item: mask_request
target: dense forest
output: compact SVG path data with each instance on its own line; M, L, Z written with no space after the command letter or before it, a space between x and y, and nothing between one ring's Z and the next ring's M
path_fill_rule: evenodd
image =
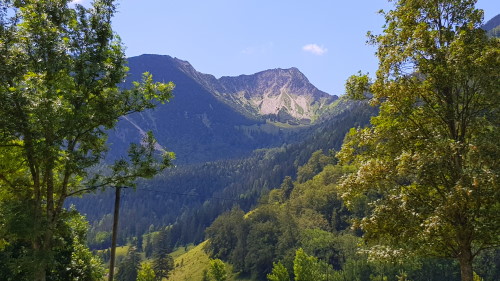
M461 280L459 266L453 259L436 257L429 258L409 256L382 248L378 248L377 256L373 256L368 250L371 245L362 241L363 232L355 226L373 210L367 199L360 199L352 207L347 207L342 199L339 185L343 177L356 171L354 166L340 164L335 155L325 154L321 151L316 151L305 165L299 167L295 182L288 176L278 189L274 189L262 197L258 206L247 213L236 207L218 217L206 231L208 241L207 250L211 257L221 259L233 265L233 269L243 276L247 275L258 280L290 280L269 278L279 270L280 265L288 272L293 273L299 248L311 259L313 269L309 280ZM491 249L478 256L474 267L476 272L485 280L496 280L500 273L498 262L500 258L500 250Z
M176 280L178 271L196 271L197 276L181 280L261 280L280 281L367 280L373 281L428 280L494 281L500 279L500 81L500 46L498 16L483 26L483 11L476 9L474 0L421 1L417 0L393 0L393 9L381 13L386 22L380 35L368 33L368 42L377 48L379 68L374 78L361 72L346 80L346 95L333 100L311 124L292 121L291 116L263 116L256 127L252 120L218 99L179 69L174 69L180 87L203 94L195 105L201 109L218 107L211 120L203 113L176 125L197 124L182 130L194 133L176 141L176 145L187 149L178 154L187 158L190 148L211 149L208 155L197 154L196 161L181 160L175 167L175 156L158 143L152 131L142 131L152 119L149 111L172 99L175 87L173 82L159 83L150 73L133 73L138 82L125 82L128 70L124 47L110 25L117 6L114 0L95 0L88 8L65 0L0 1L0 280L107 280L132 281ZM113 128L141 134L120 156L109 145L127 134L113 134ZM121 205L116 251L111 226L115 217L110 207L118 201ZM144 123L122 122L126 116L142 119ZM188 116L187 111L178 108L175 115ZM304 75L299 85L308 82ZM225 142L216 142L229 134Z
M157 177L139 183L136 190L126 190L122 199L123 206L120 224L120 242L125 245L128 238L136 237L146 233L152 229L157 230L167 225L172 225L175 245L184 245L190 243L198 243L204 240L204 230L216 217L236 204L248 212L255 205L262 194L280 186L283 179L287 176L295 177L296 169L307 161L313 151L321 150L339 149L344 136L352 126L365 126L370 118L377 111L363 102L353 102L343 99L337 107L337 112L328 119L302 133L305 140L285 145L281 147L257 150L249 158L217 161L170 168ZM115 195L109 191L104 194L89 195L81 199L68 200L87 216L91 224L89 239L91 249L100 249L109 247L111 242L111 206Z

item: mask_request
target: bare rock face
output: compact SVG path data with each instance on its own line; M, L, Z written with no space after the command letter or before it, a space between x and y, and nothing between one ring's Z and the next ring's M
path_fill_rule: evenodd
M332 103L338 98L319 90L296 68L267 70L251 75L242 75L235 77L222 77L218 79L211 75L199 73L186 61L177 60L179 68L222 101L249 117L269 120L293 125L304 124L309 124L318 118L326 109Z
M126 151L129 142L139 142L146 131L152 131L160 144L178 155L176 163L196 163L240 157L260 148L279 146L292 140L318 118L328 118L336 104L332 104L337 98L315 88L297 68L267 70L251 75L217 78L212 75L200 73L193 68L189 62L168 56L154 55L142 55L128 59L129 75L122 87L130 87L132 81L139 81L145 71L151 73L157 82L175 82L174 97L169 103L159 105L156 109L130 115L120 121L116 129L110 136L109 141L117 151Z

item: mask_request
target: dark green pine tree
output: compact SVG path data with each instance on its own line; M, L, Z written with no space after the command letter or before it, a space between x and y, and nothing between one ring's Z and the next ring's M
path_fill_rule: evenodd
M153 245L150 238L151 234L148 234L146 240L146 244L144 248L145 257L148 258L152 257L153 253Z
M141 234L139 235L138 235L136 240L135 241L137 252L142 252L143 250L143 235Z
M174 261L172 257L172 256L168 254L170 253L164 248L157 250L153 263L153 269L155 273L157 280L161 280L164 278L168 278L168 277L170 273L174 268Z
M166 228L168 229L162 229L154 241L154 246L155 252L159 252L160 249L164 249L167 253L169 253L174 249L172 249L171 228Z
M137 278L138 272L140 265L141 258L135 247L131 246L129 249L126 256L123 260L118 267L118 272L116 276L116 280L121 281L135 281Z

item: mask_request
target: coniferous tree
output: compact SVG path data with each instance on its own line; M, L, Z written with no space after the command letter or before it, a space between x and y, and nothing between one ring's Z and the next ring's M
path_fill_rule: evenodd
M139 252L143 252L143 235L141 234L139 235L138 235L135 242L137 251Z
M148 258L150 258L153 254L153 245L151 241L151 234L148 234L146 240L146 244L144 248L145 257Z
M116 281L136 281L138 274L141 259L139 254L136 250L132 245L128 250L127 254L118 267L118 272L116 275Z
M159 252L161 250L166 251L164 252L170 253L173 249L172 245L171 232L171 227L167 227L167 228L161 230L155 238L154 241L154 247L155 251Z
M164 247L159 249L158 248L154 256L153 263L153 269L155 273L157 280L162 280L162 278L167 278L171 274L170 273L174 268L174 261L173 257L169 254L170 252L168 248Z

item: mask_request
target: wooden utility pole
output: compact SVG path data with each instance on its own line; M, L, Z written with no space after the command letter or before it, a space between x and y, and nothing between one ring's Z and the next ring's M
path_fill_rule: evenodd
M110 259L109 276L108 281L113 281L114 275L115 260L116 246L117 235L118 225L119 214L120 202L120 195L121 187L115 187L115 194L114 215L113 219L112 240L111 251L110 255Z

